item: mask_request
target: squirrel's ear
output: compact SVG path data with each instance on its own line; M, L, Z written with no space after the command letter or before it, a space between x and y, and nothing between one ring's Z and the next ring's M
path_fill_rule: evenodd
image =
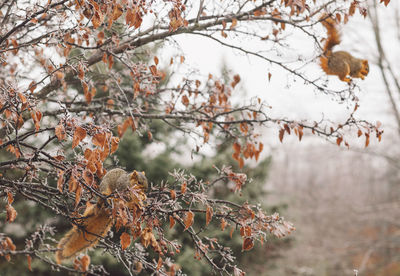
M142 171L143 175L145 175L145 173L146 172Z

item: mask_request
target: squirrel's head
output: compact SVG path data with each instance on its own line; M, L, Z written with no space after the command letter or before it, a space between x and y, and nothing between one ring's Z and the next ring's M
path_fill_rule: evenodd
M368 75L369 71L369 65L368 60L363 60L362 63L362 67L361 72L364 76Z
M145 175L145 172L137 172L135 169L130 175L130 182L131 184L139 186L143 191L143 192L147 192L148 188L148 181Z

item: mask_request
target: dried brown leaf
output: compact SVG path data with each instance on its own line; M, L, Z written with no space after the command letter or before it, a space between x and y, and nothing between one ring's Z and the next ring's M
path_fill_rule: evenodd
M17 212L10 204L7 204L6 207L6 222L10 222L9 223L13 222L16 218L18 213Z
M213 214L213 210L211 206L207 206L206 213L206 227L209 224L212 218Z
M244 251L248 251L252 249L254 245L253 240L250 238L245 238L243 242L242 250Z
M192 225L194 221L194 213L190 211L188 211L187 213L186 211L186 216L184 221L185 227L184 231L185 230L187 230L191 225L192 227Z
M124 232L123 232L120 237L120 242L122 250L126 250L124 249L128 248L131 243L131 237L128 233Z

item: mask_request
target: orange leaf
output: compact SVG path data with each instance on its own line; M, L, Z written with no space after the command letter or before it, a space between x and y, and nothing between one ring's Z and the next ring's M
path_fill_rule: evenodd
M251 236L251 232L252 232L250 227L248 226L245 226L241 227L240 231L240 235L243 237L244 236L249 237Z
M231 31L237 24L237 20L238 19L234 18L232 19L232 23L230 27Z
M32 81L29 85L29 89L32 94L37 87L37 84L36 86L34 81Z
M348 14L349 12L349 15L352 15L350 16L354 15L355 11L356 11L357 3L356 1L353 1L350 6L349 10Z
M233 145L233 150L234 148L235 153L240 153L241 151L241 145L239 143L235 142Z
M110 70L112 68L114 61L114 59L112 55L108 55L108 62L109 66L108 66Z
M189 104L189 98L185 95L183 95L181 100L182 104L186 106L186 108Z
M363 132L359 129L358 132L358 137L360 137L361 136Z
M120 242L122 250L124 250L129 247L129 246L131 243L131 238L129 234L125 232L121 234L120 238Z
M169 216L170 224L170 230L175 224L175 219L171 216Z
M95 146L102 148L104 148L104 147L106 140L106 135L103 131L103 133L99 133L93 136L92 141Z
M280 129L279 132L279 139L281 143L282 143L285 131L284 129Z
M11 239L12 238L6 237L5 241L7 246L7 250L8 249L12 251L15 251L16 249L16 247Z
M78 69L78 78L82 81L83 81L85 74L84 69L82 64L79 64Z
M22 115L19 115L17 119L16 125L17 123L17 128L19 129L23 126L24 122Z
M91 149L87 148L86 148L84 152L84 156L86 160L89 160L93 152Z
M184 182L183 183L181 187L181 193L184 194L186 193L187 187L187 182L186 181Z
M93 184L94 178L93 174L88 170L85 170L83 174L83 177L87 185L90 186Z
M369 134L367 133L365 133L366 139L365 143L365 147L368 147L369 146L370 138Z
M163 261L161 257L159 257L159 258L156 269L157 271L160 270L161 266L162 268Z
M13 146L13 144L12 146L11 144L7 146L6 150L12 153L17 157L15 158L19 158L21 155L21 154L18 148Z
M87 83L86 82L82 82L82 85L85 99L88 104L91 103L93 96L92 98L92 93L89 92L89 87Z
M159 61L158 57L156 55L154 58L155 65L158 65Z
M60 124L55 127L55 133L59 141L64 140L66 138L66 134L64 126L61 124Z
M104 31L102 31L97 34L98 39L102 40L102 38L103 40L105 36Z
M103 16L101 15L96 11L92 17L92 23L94 28L96 29L101 25L103 20Z
M299 127L298 129L299 141L303 140L302 139L303 133L303 127Z
M253 248L254 244L252 239L250 238L245 238L243 242L242 250L247 251L251 250Z
M128 9L126 13L126 17L125 20L126 24L130 26L131 27L133 26L134 16L133 10L129 8Z
M221 220L221 231L225 231L224 230L227 225L227 223L223 217Z
M119 139L118 137L113 137L111 141L111 150L110 154L112 154L118 149Z
M86 137L86 130L78 126L79 127L76 127L73 138L72 148L75 148L80 142L81 141Z
M244 159L243 158L239 158L239 168L243 168L244 166Z
M17 213L17 211L9 204L7 205L6 206L6 221L11 223L12 222L16 219Z
M122 6L120 5L115 5L113 11L113 15L112 13L113 19L114 21L118 19L122 14L123 13Z
M107 61L108 57L106 52L104 52L102 57L102 61L106 64L107 64Z
M32 262L32 257L29 255L27 255L28 268L30 272L31 271L32 273L31 260Z
M234 227L231 227L230 234L229 234L231 239L232 239L233 233L235 229Z
M12 193L8 192L7 191L7 196L8 204L12 204L12 203L14 200Z
M240 155L239 157L239 153L236 152L232 154L233 159L239 161Z
M223 29L227 28L226 27L226 21L224 19L222 22Z
M206 213L206 227L209 224L212 218L213 214L213 209L209 206L207 206Z
M97 171L96 164L92 158L90 162L88 162L88 163L86 167L87 167L87 168L91 173L95 173Z
M155 65L151 65L149 68L153 76L157 76L158 75L156 66Z
M108 109L112 109L114 105L114 100L110 99L108 101L107 99L106 106Z
M284 128L289 135L291 134L290 128L288 124L284 124Z
M340 145L343 140L343 138L342 137L338 137L336 141L337 145L340 146Z
M36 115L37 121L41 121L42 117L42 113L40 111L36 111Z
M134 123L132 118L130 117L126 118L123 124L118 126L118 131L119 137L122 137L126 131L129 126L132 126L130 127L134 128Z
M27 99L26 98L22 93L18 93L18 95L20 99L23 104L27 103Z
M176 198L176 194L175 190L170 190L170 196L172 200L175 200Z
M186 217L184 222L185 226L185 229L183 230L186 230L193 224L194 220L194 213L190 211L189 210L186 214Z

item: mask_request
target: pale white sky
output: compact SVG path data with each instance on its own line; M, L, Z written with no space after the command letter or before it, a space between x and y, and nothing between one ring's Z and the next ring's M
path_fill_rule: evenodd
M290 119L318 121L323 118L339 123L347 118L347 116L354 107L353 103L339 102L330 95L321 94L310 85L306 85L298 79L295 83L288 72L259 58L247 56L225 47L220 46L217 42L193 35L183 35L175 38L185 55L185 62L199 69L205 77L210 73L218 75L224 62L231 68L233 73L238 73L241 77L241 85L247 93L249 99L252 95L260 97L273 107L270 114L276 117L285 117ZM364 19L357 15L346 25L342 29L343 43L334 49L344 49L352 52L357 57L370 59L370 73L364 81L360 79L355 80L362 90L357 92L360 106L356 114L357 118L367 119L371 122L381 121L384 128L390 128L394 126L388 101L378 68L373 64L375 44L373 34L369 29L370 25L368 19ZM293 31L292 36L286 41L291 45L286 57L290 61L296 61L298 56L302 56L308 64L302 69L312 80L324 75L317 62L308 62L320 54L313 41L297 31ZM342 89L347 86L335 76L329 76L329 86L335 89ZM325 35L322 26L316 26L321 35ZM268 81L268 72L272 72L272 80ZM394 34L383 30L383 34L390 36ZM263 42L258 42L257 47L264 47ZM295 68L301 66L301 62L297 62ZM237 100L242 101L243 97L237 97ZM236 90L237 94L242 96L241 92ZM396 54L400 53L398 48Z

